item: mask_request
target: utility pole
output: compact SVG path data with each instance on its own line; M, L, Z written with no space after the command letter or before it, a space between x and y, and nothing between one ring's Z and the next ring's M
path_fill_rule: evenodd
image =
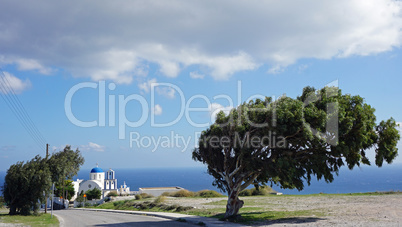
M45 210L45 215L47 212L48 199L48 195L46 191L46 195ZM46 144L46 161L48 158L48 152L49 144Z

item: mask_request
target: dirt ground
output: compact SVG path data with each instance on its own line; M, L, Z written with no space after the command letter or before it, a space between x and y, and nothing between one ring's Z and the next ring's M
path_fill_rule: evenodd
M257 226L352 226L402 226L402 194L386 194L384 195L322 195L300 196L279 196L257 197L245 197L241 198L245 201L244 207L251 206L258 206L265 210L286 211L311 210L318 214L309 216L256 223ZM216 201L225 200L225 198L197 199L177 198L171 198L168 203L175 203L184 206L191 206L199 208L209 208L226 207L223 205L212 205L208 203Z

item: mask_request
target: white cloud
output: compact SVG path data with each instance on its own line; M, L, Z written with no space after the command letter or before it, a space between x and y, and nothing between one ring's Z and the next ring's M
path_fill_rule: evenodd
M81 145L79 146L79 150L83 151L87 151L104 152L106 148L106 147L92 142L90 142L86 145Z
M173 99L174 98L176 93L175 89L167 85L160 85L158 84L156 79L154 78L142 83L139 83L138 85L139 89L144 92L146 93L150 92L153 86L157 94L161 95L167 98Z
M214 122L216 118L216 115L221 111L222 111L226 114L224 115L228 115L233 107L231 106L226 106L226 107L218 103L211 103L211 105L209 107L209 111L211 122Z
M51 68L63 69L77 77L88 77L94 80L112 80L118 83L131 84L134 77L147 75L147 67L152 64L158 64L160 73L169 77L177 77L185 67L200 67L206 76L211 76L216 79L227 79L232 75L240 71L254 70L263 65L270 67L269 73L280 73L286 67L304 58L325 59L372 55L400 47L402 42L402 2L393 0L349 0L327 1L300 0L291 4L285 1L266 0L262 1L197 1L173 0L168 2L135 0L116 5L112 2L105 1L100 4L89 1L62 2L46 0L31 6L29 2L11 1L2 2L2 13L0 17L0 48L2 52L0 59L6 58L9 64L16 64L19 70L36 70L44 75L52 72ZM91 10L91 16L84 12Z
M17 63L19 71L20 70L26 71L29 70L38 70L41 74L48 75L52 73L52 69L48 67L45 67L37 61L33 59L24 59L20 58L22 59L16 59L15 62Z
M31 83L29 79L22 80L7 72L3 72L4 74L4 76L0 76L0 93L5 94L7 94L13 92L13 91L17 94L19 94L28 89L31 87Z
M156 87L155 88L156 92L160 95L165 96L167 98L173 99L174 98L176 93L175 89L171 88L173 87L168 86L160 87L162 86L158 86Z
M154 77L153 79L151 79L145 82L138 84L139 89L144 92L147 93L151 91L151 88L153 84L157 83L157 81Z
M157 104L153 107L152 111L153 109L153 114L156 115L161 115L162 113L162 107L158 104Z
M190 72L190 77L194 79L202 79L206 76L201 74L200 74L196 72Z

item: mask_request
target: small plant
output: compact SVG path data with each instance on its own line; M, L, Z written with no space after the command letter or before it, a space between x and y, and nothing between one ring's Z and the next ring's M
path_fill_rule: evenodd
M111 191L113 192L110 192L106 195L109 197L114 197L118 196L117 192Z
M252 196L252 190L250 189L246 189L242 191L239 193L239 196Z
M158 196L154 201L154 203L160 204L161 203L165 202L166 201L166 197L161 195L162 196Z
M184 189L183 189L181 190L180 190L176 192L173 194L171 195L174 197L192 197L194 196L194 192L189 191Z
M198 224L196 225L205 226L207 225L203 222L201 221L197 223Z
M141 200L142 198L141 194L137 194L136 196L135 194L135 199L137 200Z
M141 199L151 198L154 197L153 195L145 193L140 193L142 194L137 194L136 197L137 200L137 195L141 196Z
M168 192L164 192L163 191L162 196L172 196L172 193Z
M176 221L181 222L187 222L187 220L182 218L178 218L177 220L176 218Z
M261 187L249 189L246 189L240 192L239 196L263 196L268 195L275 192L271 187L267 186L261 186Z
M207 198L219 197L223 196L219 193L213 190L202 190L198 192L197 191L196 196L202 197L205 198Z

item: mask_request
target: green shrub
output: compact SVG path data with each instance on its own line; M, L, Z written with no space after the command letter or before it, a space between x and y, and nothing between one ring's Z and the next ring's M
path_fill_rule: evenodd
M109 197L114 197L118 196L117 192L113 191L111 192L110 192L106 195Z
M141 195L142 199L150 198L155 197L153 195L145 193L142 193L138 195Z
M221 197L223 195L213 190L202 190L198 192L197 191L196 196L197 196L201 197L206 198Z
M179 206L180 205L174 204L169 206L168 205L167 210L174 210L178 208Z
M193 209L193 207L187 206L183 207L185 206L180 206L176 208L176 211L179 212L186 211L192 209Z
M116 208L124 205L125 201L115 201L117 202L113 202L113 204Z
M168 192L164 192L163 191L162 196L172 196L172 193Z
M166 197L161 195L162 196L158 196L154 201L154 203L160 204L161 203L165 202L166 201Z
M141 194L136 194L135 197L136 200L141 200L142 198Z
M252 190L250 189L246 189L242 191L239 193L239 196L251 196L252 194Z
M183 189L181 190L180 190L176 192L175 192L171 195L174 197L192 197L194 196L194 192L189 191L184 189Z
M255 188L250 189L246 189L240 192L239 195L240 196L263 196L268 195L275 192L271 187L267 186L262 186L257 189Z

